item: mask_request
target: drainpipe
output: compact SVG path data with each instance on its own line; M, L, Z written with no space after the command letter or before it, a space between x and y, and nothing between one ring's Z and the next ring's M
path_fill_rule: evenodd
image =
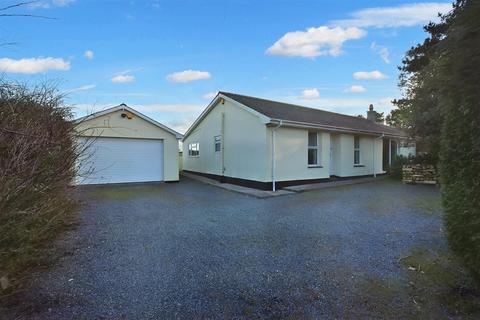
M275 146L276 134L276 130L282 125L282 121L281 119L279 123L276 127L272 127L272 156L271 154L272 160L272 191L276 192L276 177L275 158Z
M390 167L392 163L392 141L393 140L389 139L389 163Z
M375 161L375 148L376 140L383 139L384 135L385 136L383 133L382 135L374 139L373 148L372 147L373 151L373 159L372 157L373 163L373 174L374 178L376 178L376 174Z
M221 173L223 178L225 174L225 161L224 157L225 153L224 151L225 139L225 114L226 113L222 112L221 117Z

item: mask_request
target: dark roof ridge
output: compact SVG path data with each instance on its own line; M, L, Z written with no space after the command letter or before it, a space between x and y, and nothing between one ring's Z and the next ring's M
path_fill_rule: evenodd
M266 116L271 119L288 121L302 123L306 123L323 126L343 128L350 129L356 131L360 131L378 134L385 134L397 136L407 136L406 132L401 129L372 121L362 117L347 115L340 113L288 103L260 98L223 91L219 91L218 95L223 95L241 104Z

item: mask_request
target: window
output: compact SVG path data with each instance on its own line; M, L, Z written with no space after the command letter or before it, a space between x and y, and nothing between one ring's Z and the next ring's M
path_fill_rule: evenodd
M319 134L316 132L308 132L308 165L311 166L319 166L320 164L320 151Z
M360 165L360 137L358 136L354 136L354 165Z
M214 151L216 152L220 152L221 150L221 136L214 136Z
M199 155L199 143L197 142L193 143L190 143L188 146L188 155L191 157L198 157Z

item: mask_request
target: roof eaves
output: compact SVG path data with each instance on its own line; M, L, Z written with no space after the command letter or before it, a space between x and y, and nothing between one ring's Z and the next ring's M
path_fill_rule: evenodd
M296 127L311 128L316 128L323 129L329 131L343 132L350 133L361 133L375 135L382 135L399 138L406 138L406 135L398 135L386 132L387 131L377 131L365 130L355 129L344 127L324 125L313 123L301 122L282 119L271 119L271 123L276 124L280 122L287 125L291 125Z
M203 111L186 131L182 138L182 141L184 141L198 125L213 108L216 104L219 98L219 93L217 93L217 94Z
M220 98L235 104L241 108L259 117L265 124L269 123L271 119L265 115L245 105L230 97L226 95L221 92L218 92L216 97L214 98L200 115L189 128L181 140L184 141L207 115L216 105Z
M125 110L134 114L146 121L151 123L156 126L172 134L178 139L182 139L183 135L176 131L147 116L134 109L123 103L120 105L105 109L80 118L73 121L77 124L81 122L99 117L120 110Z

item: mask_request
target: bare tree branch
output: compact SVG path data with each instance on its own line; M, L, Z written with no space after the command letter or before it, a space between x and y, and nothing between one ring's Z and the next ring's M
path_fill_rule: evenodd
M57 20L58 18L49 17L45 16L29 14L0 14L0 17L26 17L39 18L53 20Z
M2 42L4 43L0 43L0 47L3 46L11 46L16 45L19 43L17 42Z
M57 18L50 17L41 15L30 14L16 13L2 13L1 12L0 17L22 17L39 18L43 19L56 20ZM39 2L37 1L28 1L26 2L21 2L0 8L0 12L3 11L7 11L11 9L26 6L35 3Z
M23 6L25 6L31 4L39 2L37 1L30 1L26 2L22 2L11 5L1 8L0 7L0 11L3 11L8 10L12 8Z

